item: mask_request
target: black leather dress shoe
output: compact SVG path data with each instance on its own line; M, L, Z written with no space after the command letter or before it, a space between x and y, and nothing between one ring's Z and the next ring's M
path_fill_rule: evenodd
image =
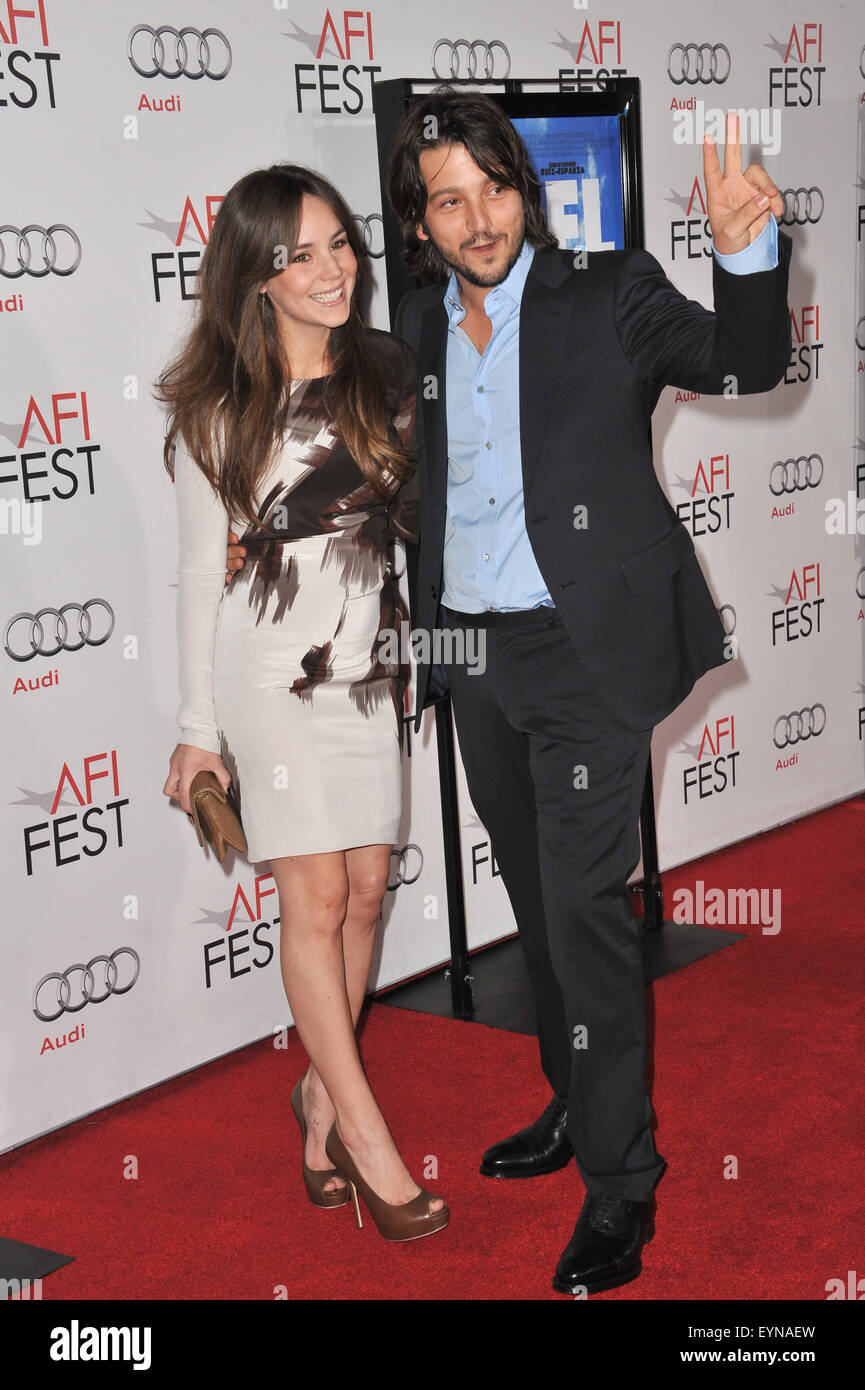
M565 1167L575 1155L565 1131L566 1115L566 1103L555 1096L539 1119L514 1135L493 1145L483 1153L479 1172L484 1176L507 1178L527 1178L551 1173Z
M573 1294L582 1287L589 1294L608 1290L636 1279L641 1271L641 1252L643 1244L651 1240L654 1233L655 1197L642 1202L607 1196L587 1195L570 1241L560 1259L553 1280L553 1286L556 1291Z

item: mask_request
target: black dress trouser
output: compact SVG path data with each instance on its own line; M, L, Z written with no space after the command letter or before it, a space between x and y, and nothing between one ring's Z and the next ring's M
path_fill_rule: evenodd
M534 610L531 620L481 628L476 637L485 644L485 669L473 672L464 660L445 661L461 755L472 802L487 831L515 916L535 1004L542 1067L554 1092L567 1101L567 1132L588 1192L646 1201L665 1167L652 1138L653 1110L646 1091L645 997L641 950L626 880L639 861L639 812L652 732L632 730L619 723L596 695L554 610ZM457 631L469 621L441 609L441 627ZM460 638L454 636L454 653L460 657Z

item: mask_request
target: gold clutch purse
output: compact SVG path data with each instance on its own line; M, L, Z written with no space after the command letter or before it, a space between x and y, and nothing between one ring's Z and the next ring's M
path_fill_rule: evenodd
M219 862L223 863L228 845L242 853L247 853L247 843L234 798L230 790L226 793L213 771L202 770L194 777L190 786L190 802L193 813L188 817L195 827L199 842L203 846L205 838L210 843Z

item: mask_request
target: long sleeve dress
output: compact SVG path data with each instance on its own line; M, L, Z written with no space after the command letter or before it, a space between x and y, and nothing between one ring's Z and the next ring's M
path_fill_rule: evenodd
M240 537L248 553L243 568L224 584L229 516L178 435L174 461L178 524L179 741L219 753L232 778L247 839L250 862L396 841L401 814L401 744L406 665L389 660L394 645L382 647L379 634L399 627L405 617L388 554L393 536L417 539L418 470L387 499L375 492L330 424L322 400L323 378L291 381L291 410L283 441L257 491L256 515L279 532L279 540L250 525ZM377 350L387 354L391 435L410 447L414 440L418 364L409 349L393 336L370 329Z

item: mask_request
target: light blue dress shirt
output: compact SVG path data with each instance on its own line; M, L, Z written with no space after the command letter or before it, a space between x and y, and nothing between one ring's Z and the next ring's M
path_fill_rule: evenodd
M442 604L454 610L468 612L521 610L554 605L534 558L525 523L519 421L519 326L521 297L535 250L525 241L517 261L504 281L488 292L483 305L492 325L492 336L481 355L460 325L465 316L455 272L451 274L444 300L448 321L446 404L448 439L447 511L443 566ZM714 253L723 269L743 275L777 266L777 224L771 215L766 227L747 249L731 255Z

